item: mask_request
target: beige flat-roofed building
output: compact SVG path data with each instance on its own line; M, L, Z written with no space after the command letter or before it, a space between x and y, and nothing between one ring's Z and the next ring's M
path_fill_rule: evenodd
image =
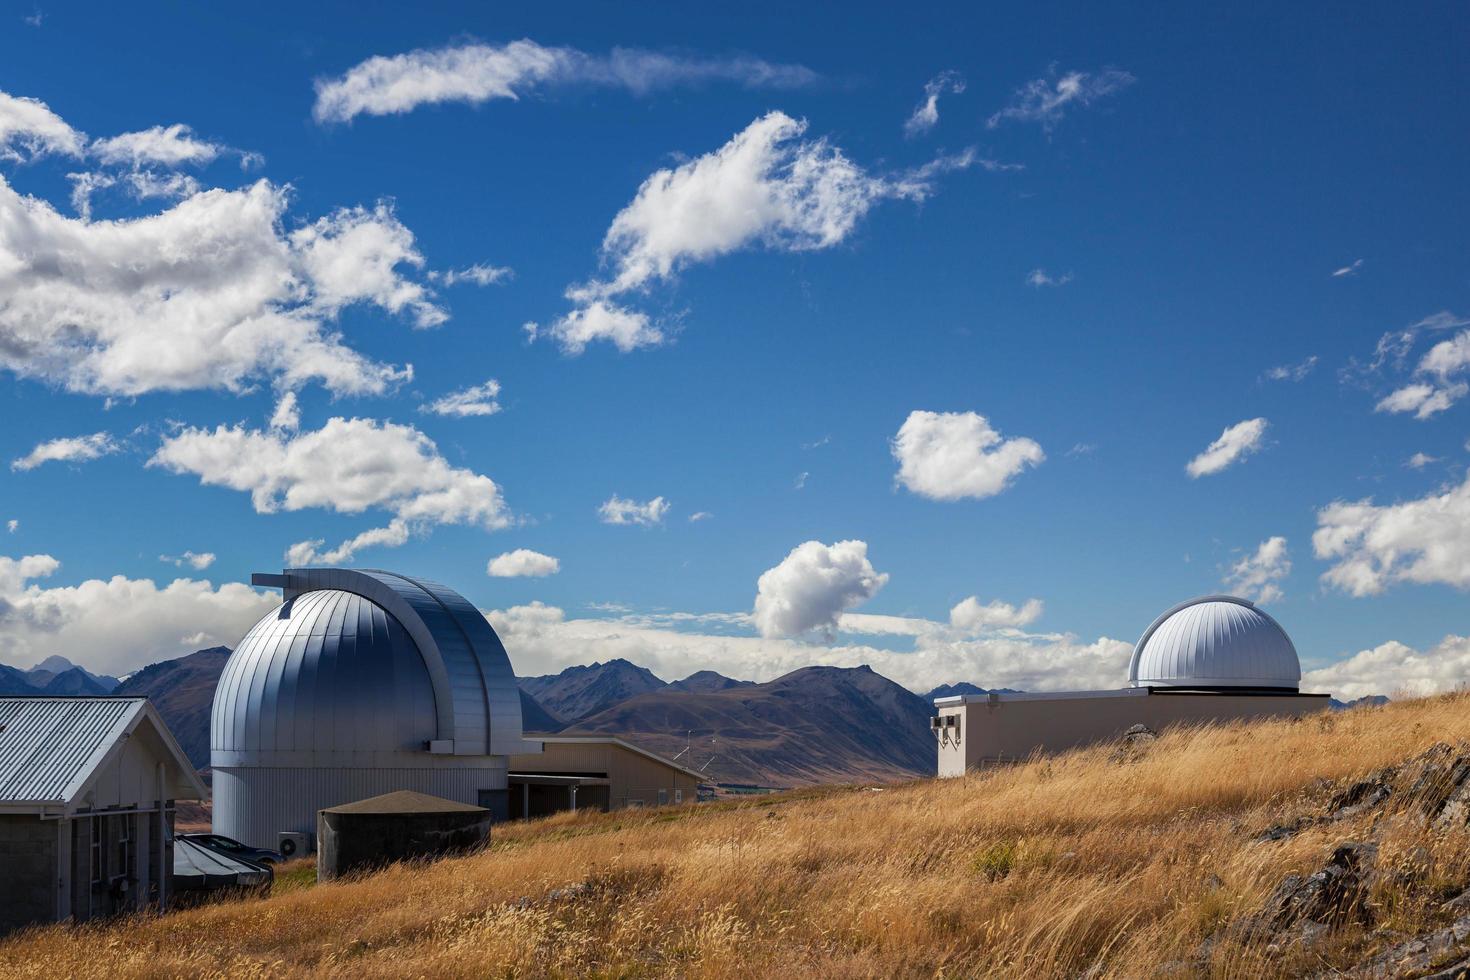
M604 812L630 807L659 806L695 802L703 774L613 736L535 736L533 740L543 742L542 753L511 755L509 777L509 816L529 818L569 809L596 809Z
M1293 643L1279 624L1250 601L1231 596L1204 596L1172 607L1152 623L1135 646L1129 669L1129 687L1115 690L1047 693L989 693L936 699L932 724L938 745L938 775L957 776L976 767L1021 761L1033 755L1058 752L1116 738L1138 723L1156 731L1169 726L1258 718L1299 716L1329 708L1329 695L1300 693L1300 665Z

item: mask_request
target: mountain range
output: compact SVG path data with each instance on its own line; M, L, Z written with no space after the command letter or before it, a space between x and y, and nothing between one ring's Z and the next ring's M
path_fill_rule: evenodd
M112 692L120 683L118 678L106 675L96 675L60 656L50 656L27 671L0 664L0 695L102 695Z
M704 670L669 684L638 664L620 659L565 669L560 674L520 678L523 724L526 733L612 734L707 772L713 782L789 787L822 782L895 780L933 773L936 758L928 724L930 702L867 668L810 667L761 684ZM192 762L201 769L209 767L209 729L214 689L231 651L215 647L147 666L121 680L92 675L60 658L50 658L29 672L0 665L0 694L72 693L146 696L153 701Z

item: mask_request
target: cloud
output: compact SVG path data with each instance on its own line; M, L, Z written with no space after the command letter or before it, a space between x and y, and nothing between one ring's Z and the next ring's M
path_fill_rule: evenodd
M16 664L37 662L55 653L69 657L96 672L122 674L152 662L176 657L210 643L234 645L258 619L279 604L279 596L259 592L241 583L226 583L216 588L206 581L181 578L161 586L150 579L130 579L118 574L108 579L90 579L74 585L44 588L34 581L56 574L61 563L49 555L32 555L19 558L0 557L0 642L8 661Z
M1303 690L1327 691L1342 700L1380 694L1395 697L1425 696L1464 689L1470 674L1470 637L1449 634L1429 650L1419 651L1397 641L1390 641L1323 668L1305 672L1302 679Z
M905 136L912 138L932 130L939 120L938 101L941 95L947 92L958 95L965 91L965 82L962 76L954 71L945 71L925 84L925 98L918 104L904 126Z
M1229 427L1201 453L1187 464L1186 470L1190 477L1196 479L1203 476L1217 473L1260 450L1269 423L1264 417L1242 421Z
M492 577L544 577L558 573L560 569L559 559L528 549L517 549L502 554L490 560L487 565L487 574Z
M1397 389L1378 403L1375 410L1395 413L1412 411L1418 419L1423 420L1447 409L1470 392L1470 383L1458 379L1470 373L1470 330L1465 330L1453 337L1436 343L1424 354L1415 370L1415 374L1423 380ZM1449 314L1440 314L1443 324L1450 325L1459 320Z
M808 541L796 547L777 565L762 573L758 580L754 611L754 623L763 637L790 637L816 630L835 631L840 614L872 598L888 582L888 575L878 573L867 557L867 543L859 540L846 540L829 546L817 541Z
M1462 483L1417 499L1390 505L1374 505L1370 497L1356 502L1337 501L1319 510L1312 544L1317 558L1335 562L1321 578L1328 585L1359 597L1379 594L1389 585L1398 582L1447 585L1470 590L1470 476Z
M1243 557L1232 565L1223 582L1236 594L1262 604L1278 601L1285 597L1280 584L1290 572L1292 566L1289 555L1286 538L1277 535L1261 542L1254 553Z
M1032 635L1013 630L974 636L959 635L942 623L848 613L838 618L838 632L915 636L913 650L893 650L856 643L814 644L797 639L743 635L733 631L749 630L741 617L723 614L567 618L562 609L539 602L486 613L512 655L519 675L554 673L573 665L623 656L663 677L682 677L705 668L733 677L765 681L799 668L818 665L853 667L864 665L920 694L942 684L965 680L985 686L1041 691L1118 688L1125 678L1132 644L1103 637L1087 643L1069 634ZM729 623L726 633L699 629Z
M1358 258L1348 265L1338 268L1331 273L1331 277L1340 278L1355 276L1362 266L1364 261L1362 258Z
M1102 98L1120 91L1137 80L1129 72L1108 68L1095 74L1073 71L1058 77L1054 67L1046 77L1030 81L1016 91L1010 102L986 120L988 128L996 128L1005 120L1039 123L1046 131L1054 128L1072 107L1085 107Z
M83 436L59 438L40 443L29 453L12 461L11 466L12 471L29 471L47 462L58 461L78 463L92 460L121 451L121 446L115 442L110 434L104 431Z
M273 411L269 424L270 429L290 432L300 429L300 412L298 398L294 391L287 391L282 395Z
M377 363L347 348L330 324L344 306L362 301L413 314L421 327L443 315L426 300L424 288L401 277L396 266L421 264L409 233L383 204L372 210L342 209L287 236L281 230L287 207L287 190L262 180L235 191L211 190L198 193L159 213L133 219L95 222L61 216L46 201L20 195L0 176L0 326L0 367L81 393L132 396L153 392L217 388L240 393L263 379L289 389L316 380L337 395L381 394L411 377L411 369Z
M1074 276L1070 272L1059 275L1051 275L1041 268L1036 268L1031 271L1026 279L1026 283L1034 288L1051 287L1058 287L1071 282Z
M36 28L41 28L44 18L44 14L38 9L29 15L23 15L21 20L29 26Z
M615 525L629 525L652 526L662 523L671 506L661 495L643 503L614 495L598 507L599 518L603 523Z
M44 103L36 99L12 96L0 90L0 161L27 162L44 155L80 157L85 153L85 136L67 124Z
M712 518L713 514L703 511L699 511L690 515L688 519L691 523L707 520Z
M891 452L900 465L896 481L916 494L935 500L981 499L1000 493L1027 467L1040 465L1046 458L1042 448L1034 440L1022 437L1003 439L984 417L974 412L941 413L912 411L891 443Z
M499 382L491 378L482 384L468 387L445 395L422 407L421 411L443 416L458 417L475 417L494 415L502 409L496 398L502 390Z
M1265 371L1263 376L1266 380L1299 382L1312 372L1319 360L1318 355L1311 355L1295 365L1281 365L1270 368Z
M1040 599L1029 599L1019 607L997 600L983 605L976 596L969 596L951 609L949 618L951 627L968 632L1005 627L1020 627L1028 625L1040 617L1045 606Z
M321 540L298 542L288 554L293 564L337 563L349 560L356 550L369 546L397 546L406 542L414 530L443 524L474 525L490 531L508 526L511 518L498 486L489 477L448 464L431 439L411 426L367 419L334 417L320 429L300 433L222 425L212 430L188 427L164 439L148 464L176 473L197 475L202 483L251 493L253 507L259 514L318 508L349 514L378 509L394 515L388 526L365 531L330 551L320 551Z
M879 176L866 172L826 139L804 139L807 123L775 110L757 119L718 149L672 168L658 171L644 181L633 200L615 216L602 242L601 255L611 277L573 286L565 292L578 308L545 329L529 323L526 331L533 340L544 333L558 341L567 353L580 353L591 340L610 339L623 351L663 343L665 334L647 315L616 304L615 298L675 278L683 268L754 246L775 251L815 251L841 244L876 203L889 198L922 201L933 193L935 178L943 172L966 168L976 161L972 151L941 158L905 172Z
M508 281L514 277L514 270L506 266L499 267L487 264L476 264L458 270L430 271L426 276L432 281L448 286L452 286L462 283L468 283L483 287Z
M546 88L574 85L620 88L639 95L668 87L726 81L750 88L795 88L811 84L819 77L806 67L771 63L751 57L717 58L686 57L643 50L616 48L607 55L592 55L569 47L545 47L527 38L502 45L465 44L370 58L337 77L317 79L313 113L318 122L348 122L358 115L404 114L422 105L455 102L477 104L496 99L518 101L521 97Z
M809 472L804 471L799 473L793 483L793 489L800 490L804 488L809 477Z
M583 353L587 345L598 340L610 341L623 354L641 348L658 346L666 342L666 334L644 313L627 309L601 300L596 300L565 315L544 328L534 322L525 323L524 329L532 343L543 335L555 340L565 354L573 356Z
M181 567L186 564L196 570L204 570L211 566L216 560L216 555L210 552L196 553L192 551L186 551L180 556L159 555L159 560Z
M1409 468L1419 470L1433 463L1441 461L1438 457L1431 456L1423 452L1416 452L1406 461L1404 465Z
M1470 386L1462 381L1441 387L1427 383L1410 384L1397 389L1379 401L1375 407L1375 412L1400 413L1413 412L1417 419L1424 420L1449 408L1470 391Z
M155 126L145 130L94 140L90 148L92 155L104 164L127 165L135 169L154 164L172 168L184 165L203 165L211 162L227 149L220 144L198 139L187 125L176 124L169 126Z
M20 526L20 521L17 519L9 519L6 523L8 533L16 533Z

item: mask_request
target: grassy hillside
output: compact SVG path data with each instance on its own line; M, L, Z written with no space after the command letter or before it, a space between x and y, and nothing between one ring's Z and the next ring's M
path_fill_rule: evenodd
M567 815L500 829L489 852L327 885L304 885L297 875L273 897L92 928L41 930L0 944L0 976L118 977L212 974L310 976L912 976L1262 976L1326 974L1389 956L1408 935L1431 935L1415 968L1384 967L1379 975L1422 975L1439 962L1470 955L1470 898L1445 904L1470 884L1470 810L1442 806L1445 787L1424 774L1453 774L1464 746L1421 757L1433 744L1470 738L1470 697L1456 696L1282 722L1170 732L1132 756L1108 746L965 778L869 789L815 791L742 802L608 815ZM1310 878L1343 841L1369 842L1349 868ZM1463 915L1459 932L1432 933Z

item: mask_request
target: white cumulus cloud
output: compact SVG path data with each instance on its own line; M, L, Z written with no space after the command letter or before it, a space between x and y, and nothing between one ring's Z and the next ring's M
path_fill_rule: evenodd
M593 55L568 47L549 47L524 39L500 45L470 43L369 58L338 77L317 79L313 113L318 122L346 122L361 114L374 115L403 114L423 105L456 102L477 104L496 99L517 101L523 96L553 86L580 85L620 88L638 94L669 87L710 82L730 82L753 88L794 88L812 83L818 75L803 66L772 63L752 57L714 58L687 57L643 50L618 48L605 55Z
M916 494L937 500L980 499L1000 493L1028 466L1037 466L1045 460L1045 454L1034 440L1022 437L1006 439L982 416L974 412L942 413L916 410L910 413L891 443L892 454L899 464L897 482Z
M211 552L198 553L186 550L183 554L175 556L167 555L160 555L159 560L180 567L186 564L196 570L204 570L211 566L216 560L216 555Z
M1334 562L1322 578L1325 583L1356 596L1375 595L1392 583L1443 584L1470 590L1470 476L1461 484L1415 499L1387 505L1375 505L1370 498L1353 502L1337 501L1319 510L1312 544L1317 558Z
M422 407L422 411L443 416L456 417L476 417L493 415L500 411L501 407L497 400L501 387L498 381L491 379L482 384L468 387L445 395Z
M1069 283L1073 278L1072 273L1056 274L1049 273L1043 268L1034 268L1026 278L1026 283L1034 288L1053 287L1058 287Z
M615 494L598 507L599 518L603 523L615 525L631 525L652 526L662 523L671 506L661 495L641 503L633 499L623 498Z
M49 555L32 555L19 558L0 557L0 647L12 663L33 663L57 653L79 662L94 672L120 674L160 660L177 657L209 642L234 645L257 620L279 604L279 597L234 582L214 587L207 581L180 578L165 584L115 575L107 579L91 579L69 586L44 587L36 581L56 574L61 563Z
M393 518L386 527L369 529L330 551L321 551L322 540L303 541L293 546L287 557L292 564L337 563L349 560L356 550L372 545L401 546L415 529L444 524L472 525L491 530L507 527L511 518L498 486L488 477L448 463L430 438L411 426L367 419L334 417L315 431L252 430L241 426L220 426L212 430L189 427L165 438L147 465L198 476L201 483L249 492L256 512L264 513L319 508L350 514L372 510L387 511Z
M970 632L1003 628L1013 628L1029 625L1041 616L1045 604L1039 599L1030 599L1018 607L999 600L983 603L975 596L969 596L953 607L950 612L950 625L957 629Z
M1304 379L1315 367L1319 359L1315 354L1294 365L1279 365L1268 369L1264 374L1265 380L1298 382Z
M1136 79L1128 72L1115 69L1106 69L1096 73L1073 71L1058 76L1054 70L1046 77L1030 81L1016 91L1011 101L987 120L987 127L995 128L1006 120L1040 123L1048 131L1058 124L1071 108L1087 106L1132 84Z
M1261 448L1269 423L1265 418L1256 418L1243 421L1228 427L1206 449L1187 464L1186 471L1192 479L1217 473L1255 453Z
M632 201L616 215L602 242L602 257L612 276L568 288L567 295L578 308L546 328L528 323L526 330L532 339L544 334L558 341L567 353L580 353L591 340L608 339L625 351L661 343L666 337L647 315L615 303L615 298L675 277L681 269L753 246L780 251L812 251L841 244L876 203L886 199L925 200L933 191L935 177L946 170L963 169L976 161L973 153L944 157L911 171L883 176L870 174L825 139L805 139L807 123L775 110L759 118L718 149L670 169L660 170L645 180Z
M492 577L543 577L559 573L560 563L557 558L528 549L523 548L500 554L487 563L487 574Z
M1286 538L1282 536L1274 536L1261 542L1254 553L1243 556L1231 566L1224 582L1232 591L1241 596L1263 604L1278 601L1285 596L1280 585L1292 569Z
M43 102L32 98L19 97L0 91L0 160L23 162L47 154L80 157L86 152L85 136L70 126Z
M12 461L11 469L15 471L29 471L47 462L58 461L75 463L88 461L120 451L121 447L108 432L103 431L83 436L58 438L43 442L34 447L31 452Z
M452 286L462 283L468 283L483 287L502 283L514 278L514 270L506 266L495 266L481 263L462 268L442 271L430 271L427 275L430 280L448 286Z
M1325 691L1341 699L1350 699L1372 695L1399 697L1424 696L1464 689L1470 674L1470 637L1450 634L1429 650L1420 651L1398 641L1386 642L1323 668L1304 672L1302 680L1302 690Z
M754 611L755 624L763 637L791 637L814 630L834 631L842 613L872 598L888 582L888 575L877 572L867 557L867 543L859 540L847 540L828 545L815 541L808 541L796 547L777 565L762 573L758 580Z
M214 161L226 148L219 144L197 138L188 126L181 124L167 126L155 126L148 129L95 140L91 146L91 153L104 164L129 165L135 169L152 164L173 167L189 164L200 165Z

